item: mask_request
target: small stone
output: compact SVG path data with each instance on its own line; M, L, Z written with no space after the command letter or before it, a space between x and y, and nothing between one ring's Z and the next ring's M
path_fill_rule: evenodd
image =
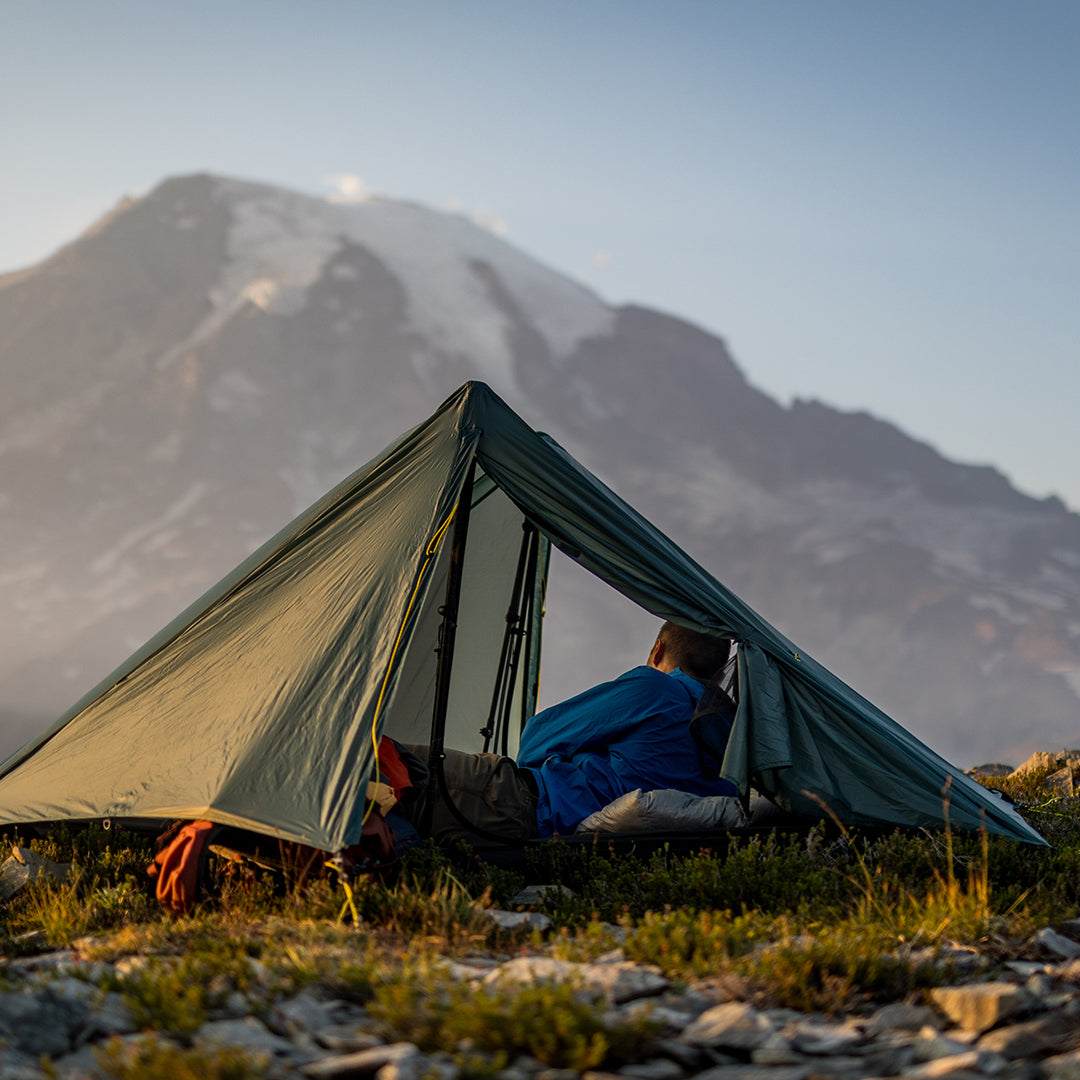
M536 930L542 933L548 931L551 927L551 921L547 916L533 912L509 912L496 909L485 909L482 914L502 929L512 931L525 929L530 930Z
M248 1014L251 1009L251 1004L242 992L238 990L231 990L222 1003L221 1010L225 1018L240 1018Z
M1062 1038L1074 1029L1073 1021L1059 1013L1053 1013L1037 1019L992 1030L983 1035L977 1043L979 1049L995 1052L1010 1060L1035 1057L1060 1048Z
M1025 979L1037 974L1042 974L1047 972L1047 965L1039 962L1025 961L1007 961L1004 965L1005 969Z
M1008 776L1015 771L1013 766L1001 763L986 763L975 766L966 772L967 774L975 778L999 778Z
M314 1032L314 1040L323 1048L340 1053L353 1053L383 1045L384 1040L374 1034L358 1029L354 1025L344 1024L336 1024L321 1028Z
M794 1049L802 1053L812 1055L831 1055L842 1054L863 1042L861 1033L849 1026L843 1025L813 1024L799 1021L783 1033L789 1038Z
M739 1002L729 1002L714 1007L703 1013L681 1033L680 1038L687 1042L704 1046L743 1051L752 1051L763 1046L773 1032L773 1027L769 1019L760 1013L750 1004Z
M923 1063L957 1055L967 1052L970 1048L970 1043L958 1040L942 1034L932 1027L920 1032L919 1037L911 1043L915 1058L918 1063Z
M705 1056L704 1050L675 1038L659 1038L654 1041L653 1046L655 1052L669 1058L681 1066L686 1072L697 1072Z
M999 981L987 983L935 988L930 991L930 996L936 1006L960 1027L977 1032L985 1031L1027 1007L1030 1002L1029 995L1021 988L1009 983Z
M488 975L491 969L487 967L481 967L447 960L440 963L440 969L446 973L453 980L462 982L479 981Z
M294 1056L295 1047L290 1041L272 1033L263 1023L253 1016L242 1018L207 1022L199 1029L194 1040L196 1046L215 1045L238 1049L248 1053L276 1056Z
M376 1080L419 1080L431 1070L429 1063L424 1055L418 1053L397 1061L389 1062L378 1070L375 1074ZM451 1067L451 1072L457 1071ZM504 1070L509 1073L514 1070ZM522 1080L529 1080L523 1076Z
M812 1073L810 1065L773 1066L737 1065L720 1065L698 1074L692 1080L808 1080Z
M865 1058L860 1055L829 1055L816 1057L811 1061L803 1063L809 1067L812 1077L833 1080L863 1080L869 1074Z
M1039 973L1027 978L1024 983L1024 988L1035 1004L1044 1005L1047 999L1054 995L1054 982L1047 974Z
M133 955L119 958L114 964L114 969L117 975L125 978L146 968L149 962L149 958L141 955Z
M333 1006L317 998L309 992L304 991L294 997L274 1003L267 1017L267 1026L275 1033L284 1037L290 1037L299 1032L311 1032L315 1030L328 1027L333 1021Z
M865 1076L893 1076L904 1072L916 1061L914 1047L906 1043L894 1044L885 1039L869 1045L864 1052Z
M77 962L77 955L71 950L61 950L30 956L18 957L8 962L8 970L21 974L38 973L51 973L67 971L71 965ZM24 943L35 943L42 935L36 931L26 935L21 935L14 940Z
M510 907L528 907L538 905L550 895L558 895L568 898L574 898L574 893L567 887L560 884L529 885L513 897L510 902Z
M976 1074L980 1069L980 1056L978 1051L969 1050L962 1053L938 1058L907 1070L904 1076L918 1080L935 1080L935 1078L956 1077Z
M805 1063L801 1055L795 1052L787 1038L778 1032L773 1032L761 1046L751 1051L751 1060L755 1065L768 1066L800 1064Z
M586 987L600 990L607 1000L617 1005L660 994L670 986L669 980L655 969L628 962L587 964L582 974Z
M312 1080L336 1080L340 1078L367 1076L378 1073L383 1067L392 1064L398 1065L412 1058L420 1059L424 1056L413 1043L401 1042L323 1059L303 1066L301 1072Z
M1048 927L1044 927L1032 936L1032 942L1063 960L1072 960L1080 958L1080 944Z
M929 1006L900 1003L887 1004L879 1009L861 1025L868 1036L873 1037L889 1031L907 1031L916 1032L926 1026L938 1027L937 1014Z
M620 1071L620 1075L634 1077L640 1080L680 1080L685 1074L683 1068L675 1062L668 1058L651 1058L643 1062L623 1066Z
M1049 1080L1080 1080L1080 1050L1076 1050L1043 1059L1039 1065L1042 1076Z
M653 1000L646 1000L642 999L628 1003L620 1012L624 1019L635 1019L641 1016L646 1017L655 1024L659 1025L660 1030L668 1034L676 1034L684 1030L696 1017L692 1014L656 1004Z
M565 982L604 996L606 1000L614 1004L620 1004L644 997L659 994L669 986L669 981L653 969L627 962L596 964L583 964L543 957L519 957L488 973L483 980L485 985L526 984L538 981Z

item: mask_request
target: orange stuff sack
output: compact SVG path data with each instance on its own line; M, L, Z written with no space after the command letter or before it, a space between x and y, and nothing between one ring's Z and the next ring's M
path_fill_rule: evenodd
M150 877L156 880L156 897L164 909L175 914L190 914L195 906L204 874L209 842L220 826L204 819L181 824L177 830L169 830L161 839L161 848L147 871Z

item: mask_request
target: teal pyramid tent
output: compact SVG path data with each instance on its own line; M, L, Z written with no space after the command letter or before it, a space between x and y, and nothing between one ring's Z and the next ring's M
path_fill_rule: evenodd
M850 826L942 826L942 789L948 785L952 825L1043 843L1014 810L945 761L781 635L549 438L532 430L484 384L468 383L451 396L435 414L323 497L164 629L41 736L0 765L0 822L203 818L335 852L358 840L379 734L386 732L407 741L514 752L519 725L534 711L546 556L551 544L656 617L737 640L739 704L721 773L746 793L752 784L787 810L821 817L822 805Z

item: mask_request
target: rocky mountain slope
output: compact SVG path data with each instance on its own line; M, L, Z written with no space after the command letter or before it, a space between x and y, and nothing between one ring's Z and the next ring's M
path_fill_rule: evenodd
M1030 500L993 469L957 465L880 420L807 401L784 407L751 386L719 340L673 317L638 307L614 308L460 216L384 200L341 205L257 184L199 175L167 180L143 199L123 202L91 231L40 265L0 279L0 749L9 750L56 715L289 518L429 412L466 378L484 379L531 423L550 432L780 629L941 752L964 765L1076 741L1080 725L1080 519L1056 500ZM621 600L557 564L550 594L544 694L548 701L643 658L655 623Z

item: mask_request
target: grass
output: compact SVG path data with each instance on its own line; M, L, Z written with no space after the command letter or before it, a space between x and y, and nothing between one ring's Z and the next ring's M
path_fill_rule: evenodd
M1005 788L1054 846L1040 849L994 837L941 834L849 835L818 827L805 834L723 838L713 850L681 854L665 848L643 858L558 843L537 850L519 871L506 871L425 845L410 853L391 882L361 881L354 895L362 926L340 922L341 895L327 879L284 888L266 876L219 867L213 895L191 918L162 917L145 874L153 844L134 833L96 828L61 830L49 837L17 840L74 869L66 882L36 882L0 910L0 942L4 955L61 947L93 934L83 950L96 959L148 958L106 987L122 993L141 1026L169 1035L180 1046L234 994L243 995L255 1012L311 984L364 1005L388 1037L451 1050L464 1077L480 1080L522 1052L557 1068L613 1068L643 1050L652 1034L647 1023L611 1028L602 1003L564 987L538 986L489 992L453 982L434 966L434 957L541 949L567 959L589 960L619 944L628 959L656 965L674 981L725 980L758 1003L838 1013L918 993L951 975L941 958L956 943L975 946L990 958L1015 955L1033 930L1080 914L1080 806L1074 797L1049 796L1037 775L993 785ZM150 1048L109 1051L108 1075L243 1077L260 1075L255 1064L183 1052L171 1073ZM540 907L557 926L552 935L501 931L484 914L485 907L506 907L526 881L559 882L568 889L549 893Z
M646 1017L609 1022L600 998L584 996L571 985L534 984L495 991L474 988L438 975L438 971L420 969L386 979L376 985L367 1008L389 1038L413 1042L425 1051L453 1050L467 1058L479 1051L503 1062L522 1052L552 1067L583 1071L634 1059L654 1038L659 1027Z

